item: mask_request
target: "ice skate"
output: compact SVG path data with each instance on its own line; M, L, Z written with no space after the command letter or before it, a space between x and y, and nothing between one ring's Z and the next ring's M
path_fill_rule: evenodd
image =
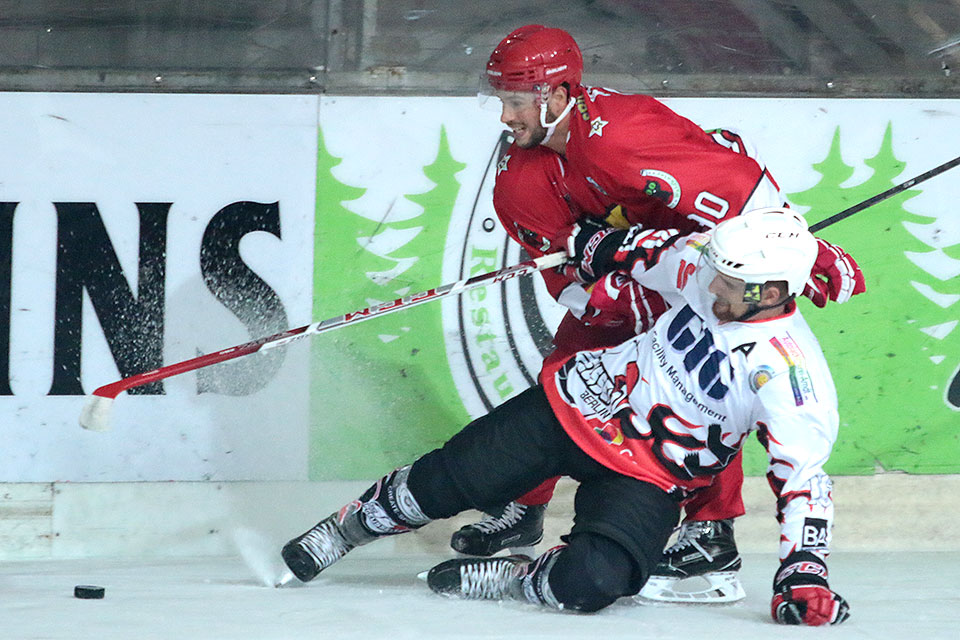
M406 466L393 471L376 482L360 498L349 503L323 520L303 534L289 541L282 549L281 556L289 569L301 582L307 582L315 578L319 573L339 560L354 548L371 542L377 538L405 533L425 525L431 520L423 514L417 502L410 493L406 483L411 466Z
M457 558L445 561L435 566L427 572L426 581L431 590L439 594L468 599L488 599L499 600L509 598L524 599L522 580L530 561L526 556L506 556L494 558Z
M319 573L339 560L359 544L374 539L371 535L368 540L352 542L348 540L337 513L333 513L306 532L288 542L281 550L281 555L289 570L302 582L308 582L314 579Z
M493 514L487 515L479 521L462 527L452 535L450 544L454 550L469 556L491 556L505 549L509 549L512 555L522 555L531 558L535 556L534 546L543 540L543 525L546 505L525 505L515 502L511 502Z
M733 520L689 522L682 524L677 541L665 550L660 562L639 594L639 598L661 602L688 602L727 603L742 600L746 596L737 574L742 564L733 536Z

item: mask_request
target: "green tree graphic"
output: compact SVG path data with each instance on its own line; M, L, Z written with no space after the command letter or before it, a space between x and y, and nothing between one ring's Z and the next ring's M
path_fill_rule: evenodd
M950 296L960 293L960 278L942 279L917 264L951 264L958 246L939 251L919 240L903 223L936 225L936 219L907 211L903 205L921 192L912 188L821 231L820 236L845 248L858 260L866 278L867 292L842 305L831 304L819 310L806 300L801 301L803 312L819 339L830 364L839 397L841 431L827 470L836 474L868 474L892 470L920 473L955 473L960 470L960 436L956 427L958 416L944 401L944 392L960 357L960 330L946 331L960 315L960 304L949 304ZM863 161L874 172L867 180L853 186L842 186L855 171L842 160L840 129L836 129L827 158L812 167L823 177L812 189L787 195L793 204L811 207L806 217L812 223L886 190L903 180L904 163L896 159L892 144L892 126L888 125L877 155ZM765 463L757 450L750 449L748 472L760 472ZM921 291L935 292L936 303Z
M370 478L440 445L469 419L451 378L444 343L439 301L392 314L315 338L312 350L312 392L313 426L311 436L310 475L312 479ZM342 204L359 198L365 191L337 181L331 170L341 161L328 153L321 135L318 149L317 216L314 318L322 319L440 285L443 251L450 218L460 186L454 175L466 166L452 158L445 129L441 127L436 158L423 171L435 186L425 193L401 196L423 209L420 214L406 221L391 221L388 216L378 222L352 212ZM413 237L383 256L371 252L386 235L401 233Z

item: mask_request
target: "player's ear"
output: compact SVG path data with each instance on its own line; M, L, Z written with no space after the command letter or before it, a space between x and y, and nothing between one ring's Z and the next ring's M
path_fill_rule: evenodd
M761 295L760 306L773 306L777 304L786 302L788 287L786 281L768 281L764 286Z
M547 102L548 110L553 117L558 117L564 110L567 106L569 99L569 90L565 83L552 90Z

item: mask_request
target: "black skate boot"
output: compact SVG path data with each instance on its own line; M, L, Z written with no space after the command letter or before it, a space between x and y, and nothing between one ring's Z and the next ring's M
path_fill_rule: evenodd
M410 466L392 472L375 483L357 500L353 501L321 521L311 529L288 542L281 550L281 555L290 572L302 582L308 582L316 577L319 573L339 560L354 548L368 543L378 538L407 532L427 524L431 520L422 513L417 502L408 490L406 482ZM286 579L281 579L279 586L285 583Z
M487 515L478 522L464 526L452 535L450 545L455 551L472 556L490 556L508 548L516 555L525 555L533 558L533 546L541 542L543 535L543 527L546 505L525 505L515 502L511 502L493 514Z
M525 556L507 556L492 558L456 558L440 563L428 571L425 576L428 585L435 593L467 599L490 599L494 600L515 599L562 609L550 590L548 580L549 572L563 546L559 546L549 550L534 561Z
M708 602L712 603L733 602L744 598L745 594L737 574L742 562L736 547L733 532L733 519L726 520L685 522L681 525L677 541L666 549L648 581L639 594L641 598L667 602Z
M289 569L301 582L308 582L315 578L320 572L333 564L354 548L371 541L377 537L364 531L362 526L345 526L346 518L355 521L354 525L359 525L359 504L351 503L339 511L332 514L303 534L289 541L281 550L281 556ZM346 532L348 527L353 531L353 535ZM351 508L353 512L343 513Z

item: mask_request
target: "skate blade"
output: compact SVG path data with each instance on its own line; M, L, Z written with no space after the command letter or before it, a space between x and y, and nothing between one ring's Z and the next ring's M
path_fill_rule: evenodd
M277 588L281 588L293 580L294 574L288 570L277 580L274 586Z
M522 546L504 548L490 555L483 555L469 554L454 550L456 558L498 557L511 556L523 556L530 560L537 557L534 545Z
M717 572L681 579L657 576L651 577L638 595L639 599L653 602L718 604L735 602L745 598L745 593L736 572Z
M533 545L525 546L509 547L509 555L518 556L524 556L529 559L532 559L536 557L535 548Z

